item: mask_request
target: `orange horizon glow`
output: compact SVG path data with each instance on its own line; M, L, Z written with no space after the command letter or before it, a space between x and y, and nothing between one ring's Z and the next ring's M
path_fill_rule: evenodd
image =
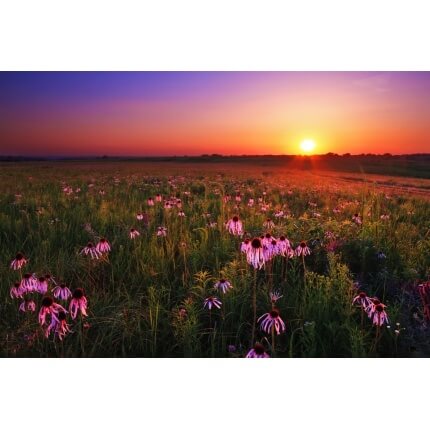
M422 72L401 73L331 72L253 72L119 73L0 73L0 155L182 155L196 155L218 153L224 155L302 154L347 153L355 154L368 153L430 153L430 73ZM317 146L306 152L300 144L311 136Z

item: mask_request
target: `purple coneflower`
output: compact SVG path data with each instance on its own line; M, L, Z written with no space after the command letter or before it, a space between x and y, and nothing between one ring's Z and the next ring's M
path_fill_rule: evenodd
M231 284L228 280L222 279L221 279L215 283L214 287L216 290L220 290L225 294L229 289L233 288Z
M155 203L152 197L151 197L147 199L147 205L150 206L154 206L155 204Z
M248 263L254 267L256 269L260 269L264 266L265 262L262 244L260 239L258 238L254 238L251 242L251 244L248 249L247 252L247 259Z
M289 241L286 237L282 235L277 242L278 254L284 257L291 258L294 256L294 252Z
M59 312L63 310L65 313L65 309L60 305L54 302L54 300L49 296L45 296L42 301L42 305L40 309L38 318L39 320L40 325L43 326L46 324L46 317L51 314L51 321L52 323L52 319L58 319L57 317Z
M246 358L270 358L269 354L266 353L264 346L260 343L257 342L251 350L247 353Z
M134 239L139 236L140 236L139 230L138 232L136 229L132 228L129 230L129 235L130 239Z
M355 214L354 214L352 218L353 222L354 222L358 225L361 225L362 223L361 217L360 217L358 213L357 213Z
M10 292L10 297L13 298L22 298L23 296L27 291L19 282L15 282L13 286L11 287Z
M273 327L275 331L278 335L282 332L286 330L286 325L280 317L279 313L277 309L273 309L267 313L262 315L257 321L257 323L261 321L260 325L260 329L266 333L270 333Z
M374 307L373 317L372 319L373 325L381 326L384 324L389 324L388 316L385 310L386 306L384 304L380 303Z
M25 290L25 292L32 292L37 290L38 282L37 277L36 279L35 274L25 273L21 281L21 285Z
M208 308L210 310L213 308L211 307L215 307L219 309L221 308L222 303L217 297L211 296L204 300L204 308Z
M156 235L159 237L166 237L167 235L167 228L165 227L159 226L161 227L158 227Z
M99 242L98 242L96 246L96 250L101 253L107 253L111 250L111 246L108 241L104 238L101 238Z
M82 316L87 316L87 299L84 294L84 292L82 288L77 288L73 291L73 295L69 306L69 309L72 319L75 319L77 315L78 311L80 311Z
M373 303L371 299L372 298L369 298L365 292L360 292L353 298L352 305L357 304L361 306L367 313L370 308L371 308Z
M33 312L34 312L36 308L36 305L34 301L30 299L26 298L20 305L19 307L19 311L24 312L28 312L26 311Z
M233 216L226 224L226 228L227 228L230 234L237 236L242 236L243 234L243 224L241 220L240 220L238 216Z
M37 283L36 290L41 294L46 294L48 290L48 280L46 277L42 276L37 279Z
M302 241L297 248L296 247L295 254L298 256L305 256L310 255L311 252L305 241Z
M269 218L267 218L265 222L263 224L264 229L268 230L272 230L275 226L274 222Z
M18 270L22 268L27 262L27 260L22 253L17 253L14 259L11 261L10 268L14 270Z
M64 311L59 311L56 319L51 319L51 322L45 331L45 336L48 338L52 330L54 333L54 337L57 336L61 342L65 336L71 331L68 324L67 325L66 316L66 312Z
M88 242L87 244L80 253L85 255L89 255L92 259L99 259L101 256L102 255L100 251L98 251L92 242Z
M157 194L156 197L156 202L161 202L162 200L162 196L159 194Z
M281 295L279 291L272 291L274 292L270 292L269 294L272 304L276 303L283 295Z
M56 299L60 299L66 301L72 294L69 288L63 283L60 284L53 288L52 293Z

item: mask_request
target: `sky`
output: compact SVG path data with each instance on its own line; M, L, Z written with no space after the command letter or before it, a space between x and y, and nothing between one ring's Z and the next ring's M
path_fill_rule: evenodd
M0 72L0 155L57 156L121 156L196 155L218 153L228 155L255 154L300 154L302 140L311 139L315 144L314 153L390 153L394 154L430 152L430 72Z

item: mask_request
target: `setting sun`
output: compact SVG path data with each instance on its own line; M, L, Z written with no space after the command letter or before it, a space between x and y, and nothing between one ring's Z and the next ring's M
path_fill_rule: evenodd
M315 144L314 140L310 139L305 139L300 143L300 147L304 153L305 152L309 153L312 152L315 148L316 144Z

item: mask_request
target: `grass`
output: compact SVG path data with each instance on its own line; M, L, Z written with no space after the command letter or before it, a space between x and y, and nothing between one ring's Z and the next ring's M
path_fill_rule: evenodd
M274 340L257 327L256 338L273 357L385 357L430 355L430 345L425 334L427 330L416 285L430 277L430 202L424 196L381 187L367 180L347 181L313 172L254 165L115 162L68 162L10 163L0 170L0 347L2 356L66 357L243 357L251 347L253 316L253 286L255 281L257 318L271 309L269 290L278 290L282 295L276 305L288 328ZM36 313L18 312L20 300L10 298L9 291L13 283L20 280L20 272L9 269L10 262L19 250L30 260L23 270L40 275L49 273L72 288L83 287L88 299L88 317L69 322L72 331L62 342L51 336L46 339L36 317L43 297L35 293ZM262 223L269 217L275 222L273 236L286 235L295 247L304 239L312 252L305 259L306 271L300 258L285 259L278 257L256 273L239 251L241 239L226 232L225 221L238 214L249 237L266 233ZM362 324L360 309L351 305L358 285L370 296L376 296L386 304L391 326L383 326L379 337L367 316ZM99 261L79 254L88 241L97 242L100 237L107 237L113 250ZM178 217L179 208L164 209L161 202L150 208L145 200L158 194L180 198L186 218ZM213 290L213 285L220 278L228 279L234 288L224 295ZM214 294L222 301L221 309L204 310L203 300ZM138 211L148 213L148 225L136 219ZM130 227L138 229L141 235L133 240L128 237ZM364 223L359 227L351 219L356 212L361 215ZM167 237L156 237L159 225L167 228ZM261 212L260 195L267 204L267 212ZM253 208L247 205L249 197L256 199ZM234 197L239 191L243 200L237 203ZM331 232L335 239L330 243L326 232ZM286 217L273 216L282 209ZM232 195L231 201L224 202L225 195ZM74 192L63 192L68 185ZM420 188L427 186L420 178Z

